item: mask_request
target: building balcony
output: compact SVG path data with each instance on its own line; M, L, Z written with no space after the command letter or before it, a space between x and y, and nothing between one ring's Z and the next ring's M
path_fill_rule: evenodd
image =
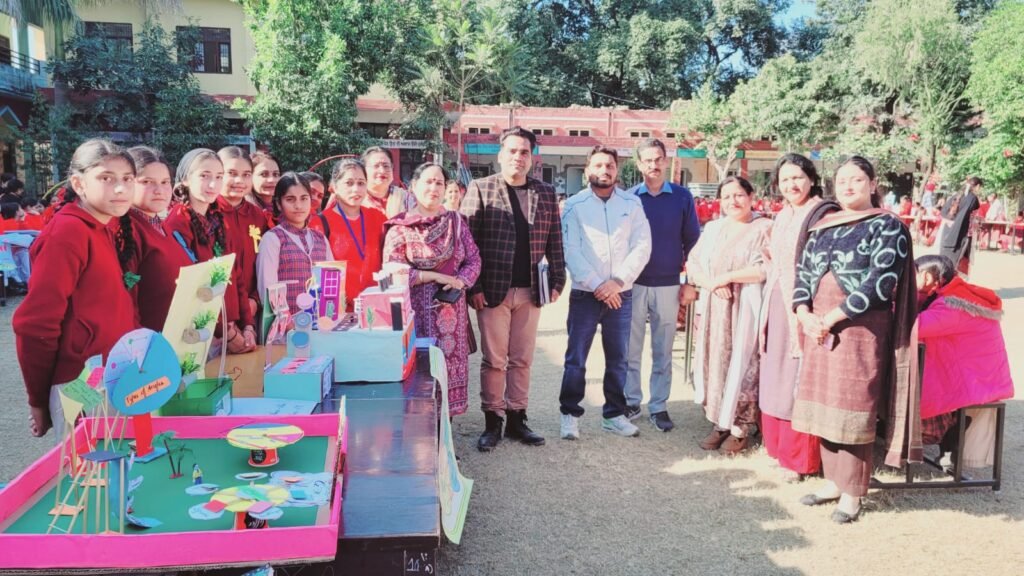
M46 72L46 66L44 62L0 46L0 94L8 95L29 100L37 89L47 86L49 81Z

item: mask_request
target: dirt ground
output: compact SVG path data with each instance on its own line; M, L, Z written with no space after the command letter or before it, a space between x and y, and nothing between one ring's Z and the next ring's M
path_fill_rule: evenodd
M747 456L729 458L704 452L696 446L709 428L682 376L681 341L669 410L677 425L675 432L659 433L644 420L640 438L618 438L600 430L602 358L599 344L591 353L581 441L558 440L558 397L566 339L567 297L543 311L531 391L530 426L548 438L546 447L530 448L505 442L489 455L476 452L475 442L483 427L483 416L475 407L455 422L456 443L463 473L476 481L461 545L445 544L439 557L441 573L472 575L537 574L719 574L850 575L955 573L996 575L1024 573L1024 356L1024 256L981 253L973 281L999 290L1007 311L1003 324L1018 395L1007 403L1003 489L998 493L988 489L952 490L873 491L865 501L866 512L854 525L838 526L829 521L829 507L806 508L796 500L817 488L821 479L794 485L783 483L762 448ZM0 347L7 351L0 360L0 482L9 480L52 444L53 438L33 439L27 432L27 409L9 324L16 299L0 310ZM471 377L471 399L478 396L478 354Z

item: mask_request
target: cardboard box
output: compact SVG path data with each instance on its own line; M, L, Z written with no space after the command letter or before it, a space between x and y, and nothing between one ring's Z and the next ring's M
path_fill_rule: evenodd
M263 397L264 372L267 365L267 349L263 346L257 346L255 351L238 355L227 355L224 368L224 375L234 381L232 388L232 396L238 398ZM286 348L284 344L270 346L270 366L275 363L286 355ZM220 368L220 358L216 357L207 363L205 373L208 378L217 378Z
M295 400L314 401L318 402L328 395L333 382L334 370L334 359L328 355L308 358L285 357L267 370L264 379L264 397Z
M405 326L412 314L410 293L408 286L393 286L386 291L381 291L379 287L375 286L366 289L355 299L354 310L359 322L359 329L375 329L394 330L393 312L395 305L400 307L402 316L400 325Z
M335 331L310 331L310 356L330 356L334 361L334 382L395 382L403 380L411 373L415 363L415 314L402 331L384 330L369 330L354 328ZM295 351L290 342L288 356L295 356Z
M185 390L176 394L158 410L158 415L165 416L228 416L231 411L231 379L225 377L200 379L187 386Z

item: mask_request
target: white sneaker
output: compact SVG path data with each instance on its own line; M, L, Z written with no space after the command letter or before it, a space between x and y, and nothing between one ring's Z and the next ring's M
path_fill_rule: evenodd
M624 437L634 437L639 435L639 428L630 422L626 416L622 415L610 419L604 418L602 422L602 429Z
M579 418L568 414L561 414L561 438L569 440L578 440L580 436L579 431Z

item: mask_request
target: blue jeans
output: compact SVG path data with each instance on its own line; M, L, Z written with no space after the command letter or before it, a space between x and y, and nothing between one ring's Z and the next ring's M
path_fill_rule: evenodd
M603 384L605 401L602 412L605 419L623 415L625 407L624 387L626 382L627 360L632 312L632 291L621 292L622 306L616 311L596 299L593 293L574 289L570 294L570 304L567 323L568 339L560 397L560 413L581 417L585 411L579 404L584 399L586 386L586 361L598 327L601 326L603 349L606 363Z

